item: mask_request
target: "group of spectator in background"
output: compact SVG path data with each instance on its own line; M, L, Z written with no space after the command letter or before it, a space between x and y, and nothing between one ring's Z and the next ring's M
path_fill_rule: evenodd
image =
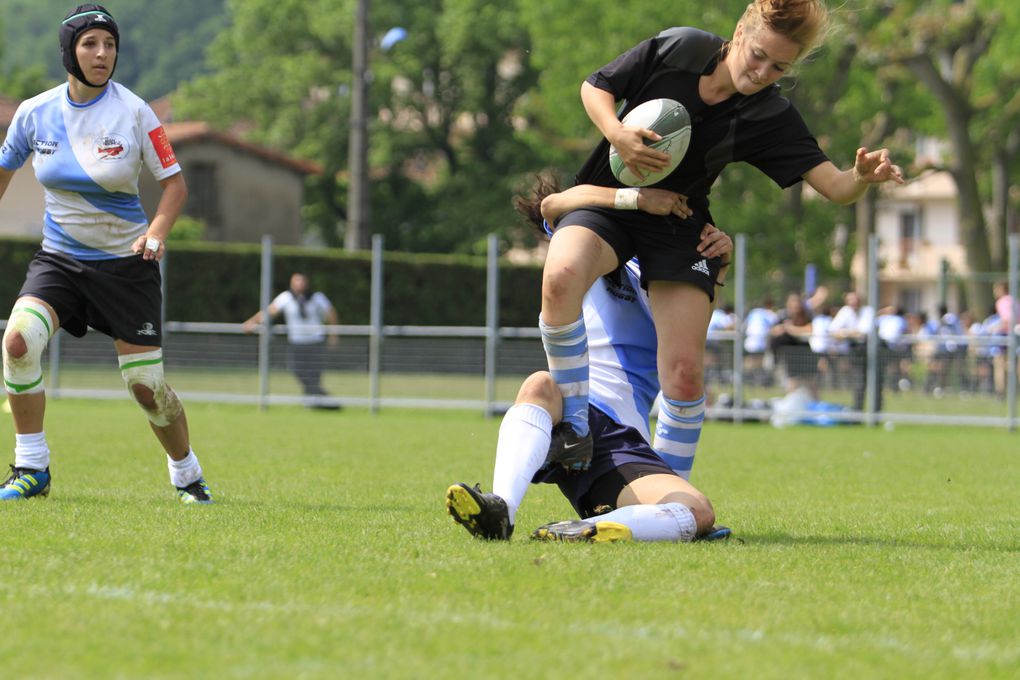
M816 401L821 388L852 389L854 410L863 410L865 397L867 334L874 323L879 341L877 411L882 409L882 389L905 391L919 387L939 398L949 390L1005 394L1007 383L1007 335L1013 320L1013 301L1004 282L993 284L994 306L984 318L977 318L967 310L957 314L942 306L934 316L890 306L876 311L855 292L844 293L842 307L828 303L829 291L821 285L808 296L795 292L788 293L783 309L777 310L768 295L746 314L743 326L744 372L746 383L763 386L781 385L787 393L806 389ZM716 307L710 323L706 370L707 381L726 382L732 367L731 343L712 338L714 332L735 330L738 320L731 306Z

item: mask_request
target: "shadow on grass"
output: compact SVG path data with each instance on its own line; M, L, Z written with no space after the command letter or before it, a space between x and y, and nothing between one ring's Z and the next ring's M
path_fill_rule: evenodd
M807 546L848 546L888 548L919 548L928 550L963 551L980 551L1010 553L1020 553L1020 544L997 544L986 542L935 543L909 538L883 538L864 536L795 536L787 534L763 534L739 533L735 531L733 536L741 538L746 545Z

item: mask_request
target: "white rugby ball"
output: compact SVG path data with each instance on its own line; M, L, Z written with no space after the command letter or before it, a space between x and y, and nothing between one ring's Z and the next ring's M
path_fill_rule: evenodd
M670 154L670 160L665 168L659 172L649 173L643 178L638 177L625 166L614 146L610 146L610 167L614 176L626 186L641 187L653 185L668 176L682 161L689 145L691 133L691 123L689 114L683 105L673 99L661 98L641 103L627 114L621 121L626 125L647 128L659 134L663 139L655 142L645 138L645 144L651 148Z

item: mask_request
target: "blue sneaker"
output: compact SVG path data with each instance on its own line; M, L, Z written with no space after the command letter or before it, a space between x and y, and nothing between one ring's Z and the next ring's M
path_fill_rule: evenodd
M11 473L7 480L0 487L0 501L21 500L37 496L42 497L47 497L50 490L51 477L48 467L43 471L24 468L20 468L10 465Z
M180 501L185 504L209 504L214 503L209 488L203 477L184 487L175 487Z

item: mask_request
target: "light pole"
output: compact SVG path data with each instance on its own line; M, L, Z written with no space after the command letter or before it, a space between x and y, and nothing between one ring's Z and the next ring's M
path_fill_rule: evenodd
M349 145L347 225L344 242L345 250L368 250L370 240L369 227L369 204L367 156L368 146L367 113L369 10L370 0L358 0L357 4L353 38L351 107L349 137Z

